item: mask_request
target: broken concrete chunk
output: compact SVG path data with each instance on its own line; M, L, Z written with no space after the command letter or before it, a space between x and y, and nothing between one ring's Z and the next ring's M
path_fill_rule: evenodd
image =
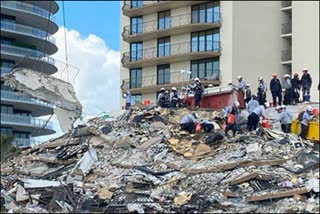
M180 206L185 204L191 199L192 195L192 193L182 192L180 193L179 193L177 197L174 198L174 201L175 205Z
M18 202L27 200L29 198L27 193L25 189L20 185L18 183L16 191L16 201Z
M154 137L156 138L152 138L145 142L139 146L137 147L141 150L145 150L149 147L153 145L161 143L163 139L162 137Z

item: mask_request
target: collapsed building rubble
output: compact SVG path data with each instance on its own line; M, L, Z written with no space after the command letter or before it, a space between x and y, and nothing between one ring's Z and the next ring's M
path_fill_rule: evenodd
M179 109L174 111L152 107L145 108L138 102L130 112L126 112L114 121L106 121L101 118L92 119L74 135L70 133L24 151L18 156L1 164L1 190L2 210L13 212L137 212L141 213L150 212L270 212L319 212L319 152L313 149L311 144L297 138L293 135L286 135L281 132L261 128L260 134L240 134L233 138L225 137L223 131L219 130L221 120L215 120L215 132L190 134L179 129L179 120L190 111L186 109ZM220 117L223 112L198 110L199 118L213 121ZM295 146L298 142L303 146Z
M23 93L26 93L37 99L42 101L49 102L55 105L54 113L57 117L61 128L65 133L71 131L72 125L76 119L80 117L82 113L82 107L76 96L73 86L69 83L49 75L40 72L36 72L32 70L25 68L17 68L11 72L1 76L1 80L3 80L4 84Z

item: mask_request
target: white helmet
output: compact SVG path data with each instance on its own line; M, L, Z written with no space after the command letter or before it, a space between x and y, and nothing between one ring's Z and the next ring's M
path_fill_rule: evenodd
M277 110L281 110L282 108L282 106L278 106L274 109Z
M265 102L264 105L267 109L268 108L270 107L270 104L267 102Z
M246 84L246 87L250 87L250 84Z
M258 79L259 81L263 80L263 77L259 77Z
M238 75L237 77L237 81L238 80L242 79L242 76Z
M210 88L214 86L211 84L208 85L209 89Z
M198 77L193 80L195 81L200 81Z
M285 105L281 105L282 110L283 109L286 109L286 106Z
M241 106L239 105L241 104L237 101L235 101L234 105L237 107Z
M289 79L290 75L289 74L285 74L284 77L284 78L288 77Z
M165 88L161 88L160 91L165 91Z
M169 93L169 91L167 90L165 90L165 93Z
M175 91L177 90L176 87L172 87L172 90Z
M185 90L187 88L183 87L182 86L181 90Z
M310 112L314 109L310 106L307 106L307 111L311 111Z
M301 70L303 71L307 71L309 70L305 67Z

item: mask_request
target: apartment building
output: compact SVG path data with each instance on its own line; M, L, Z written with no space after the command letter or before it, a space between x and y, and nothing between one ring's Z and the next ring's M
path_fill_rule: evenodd
M51 35L58 31L58 27L52 20L52 16L57 12L59 8L56 2L52 1L1 1L1 76L12 71L12 69L20 67L32 69L36 72L42 72L50 74L57 72L55 60L49 56L56 53L58 49L55 43L54 37ZM18 92L6 86L1 81L1 135L14 136L14 144L17 146L28 146L36 141L36 137L55 133L52 122L40 119L37 117L52 114L54 109L54 105L34 99L30 96Z
M195 77L200 78L204 85L225 86L231 81L236 84L236 77L240 74L249 85L255 93L258 83L258 77L263 77L268 85L271 79L271 74L276 72L281 79L284 74L297 72L301 74L301 69L306 66L313 78L312 95L312 100L316 101L320 98L317 89L319 78L319 2L270 1L148 1L131 0L121 2L121 64L120 78L127 84L134 99L143 101L148 98L152 102L156 102L157 92L163 87L169 90L174 86L179 88ZM121 99L120 105L123 106L125 100ZM267 98L271 99L271 93Z

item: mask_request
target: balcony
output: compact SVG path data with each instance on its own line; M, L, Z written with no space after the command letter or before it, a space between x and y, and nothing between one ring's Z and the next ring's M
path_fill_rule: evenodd
M159 91L162 87L169 89L172 87L175 87L180 88L182 85L187 86L189 82L190 78L190 74L180 71L176 71L174 72L170 72L170 77L163 81L159 82L156 74L152 75L148 75L142 76L141 80L140 81L130 82L130 79L126 79L124 80L130 90L132 94L137 93L151 93ZM207 77L203 78L200 78L204 86L207 86L208 84L212 84L216 86L220 84L220 70L213 70L211 75Z
M1 113L1 125L4 125L9 127L13 127L13 129L19 131L32 132L32 136L37 136L51 134L56 133L53 129L53 124L50 120L47 124L47 121L29 116L24 116L20 115L10 114Z
M55 60L48 55L40 51L22 47L9 45L1 44L1 58L16 61L20 66L21 67L25 67L29 68L50 74L56 73L57 69L55 66Z
M136 52L137 53L132 55L128 52L124 53L121 60L123 67L130 68L138 67L153 66L159 64L167 64L180 61L186 61L206 58L215 57L220 55L220 41L214 41L208 42L207 40L207 45L206 50L204 44L200 44L201 50L194 48L197 47L198 49L197 43L193 43L189 42L179 43L168 45L160 49L156 47L149 48L140 50Z
M46 10L40 7L30 4L24 3L20 1L1 1L1 8L8 8L16 10L22 10L20 11L31 13L35 15L40 16L47 19L49 16L53 16L53 14Z
M202 3L208 1L141 1L137 4L135 5L131 5L131 1L129 0L124 0L122 8L123 14L130 17L134 16L138 16L156 12L161 11L167 10L182 6L187 6L189 5Z
M38 46L39 48L44 47L46 47L42 50L50 53L48 54L52 54L54 53L58 50L55 44L55 38L50 34L49 33L39 29L23 25L5 21L1 21L1 32L2 36L13 37L29 44L33 44ZM49 44L46 42L50 42Z
M281 31L283 36L288 34L292 34L292 26L291 22L286 23L282 24L282 31Z
M286 49L282 51L282 59L281 57L282 61L282 65L283 64L291 63L292 57L291 49Z
M1 66L1 75L3 75L7 73L9 73L13 70L12 69L11 67L7 67Z
M122 36L124 41L129 42L135 42L145 40L149 40L178 34L187 33L194 31L199 31L211 29L220 27L220 13L216 12L208 16L213 19L205 21L192 20L192 14L190 13L173 16L170 17L170 22L165 24L167 24L166 28L158 29L158 20L154 20L141 23L143 24L128 25L123 28ZM132 32L131 28L132 29L136 29L140 32Z

